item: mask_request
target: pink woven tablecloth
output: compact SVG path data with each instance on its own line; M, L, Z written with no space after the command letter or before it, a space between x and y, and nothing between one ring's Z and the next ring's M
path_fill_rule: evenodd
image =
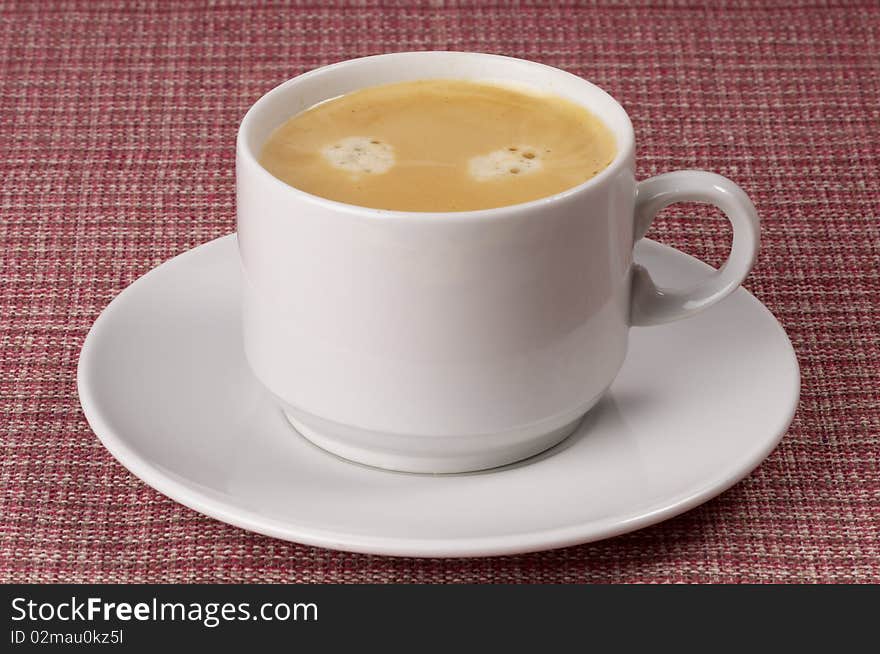
M81 582L301 581L306 582L688 582L880 581L880 194L880 3L811 1L714 3L649 1L607 3L303 3L41 2L0 2L0 455L0 581ZM93 435L79 408L75 385L77 355L91 322L118 292L156 264L234 229L234 137L241 115L262 93L287 78L325 63L375 53L414 49L454 49L503 53L559 66L594 81L618 98L634 117L641 177L678 168L707 168L738 180L753 197L763 219L763 251L746 286L776 314L791 337L803 368L800 410L782 444L752 475L716 500L664 524L605 542L523 556L476 560L418 560L364 556L306 547L248 533L194 513L145 486L113 459ZM680 206L655 224L651 236L719 265L729 247L729 228L708 209Z

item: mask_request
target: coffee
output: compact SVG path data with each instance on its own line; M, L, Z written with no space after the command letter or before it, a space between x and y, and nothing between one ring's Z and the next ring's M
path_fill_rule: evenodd
M616 154L615 136L598 118L582 106L561 97L521 87L456 80L424 80L364 88L321 103L289 119L270 136L261 153L260 162L271 174L292 186L315 195L354 205L390 210L448 212L484 209L521 203L553 195L587 181L608 166Z

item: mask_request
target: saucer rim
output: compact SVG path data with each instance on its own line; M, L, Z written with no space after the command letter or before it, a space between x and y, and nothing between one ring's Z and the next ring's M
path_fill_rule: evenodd
M98 439L116 460L139 479L170 499L204 515L252 532L301 544L357 553L420 558L459 558L513 555L561 548L603 540L648 527L684 513L721 494L749 475L777 446L786 433L797 411L801 389L801 374L796 354L789 337L773 313L743 286L739 288L758 309L768 313L787 347L794 375L792 400L780 423L767 431L775 435L730 467L730 471L720 479L671 500L665 499L657 508L616 515L609 519L546 529L534 529L496 536L443 539L411 539L357 534L308 526L298 526L289 522L267 517L248 509L233 507L176 479L135 452L111 426L102 413L88 380L94 366L93 354L111 316L122 308L157 271L172 263L176 264L236 239L236 233L232 233L196 246L158 265L137 279L119 293L97 317L83 342L77 366L77 391L86 420ZM673 256L683 256L697 262L708 271L714 270L711 266L677 249L649 239L641 239ZM376 474L398 474L376 469Z

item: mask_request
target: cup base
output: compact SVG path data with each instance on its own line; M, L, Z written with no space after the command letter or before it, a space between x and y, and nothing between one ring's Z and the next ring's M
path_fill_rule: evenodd
M318 447L349 461L387 470L412 473L445 474L470 472L500 467L532 457L558 444L574 432L593 403L585 410L581 408L573 418L568 418L560 425L546 431L546 425L537 433L521 430L500 434L443 438L438 437L389 435L338 424L285 407L284 414L291 425L299 434Z

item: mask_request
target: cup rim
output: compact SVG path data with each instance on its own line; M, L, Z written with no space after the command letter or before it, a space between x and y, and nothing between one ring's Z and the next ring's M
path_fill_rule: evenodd
M631 158L635 148L635 135L631 120L625 109L613 96L597 85L579 76L562 69L529 60L489 53L454 51L425 50L387 53L344 60L313 69L285 81L271 89L254 102L243 117L238 129L236 146L237 156L258 170L257 174L275 184L280 184L288 191L306 201L326 209L384 220L395 219L409 221L415 219L423 221L432 219L445 221L494 219L502 215L518 214L551 207L599 186L619 173ZM301 82L305 78L322 75L357 62L376 59L418 55L425 56L435 55L489 58L523 63L569 77L603 95L623 118L621 133L609 126L619 139L618 149L613 160L601 172L577 185L554 194L526 202L492 208L451 212L435 211L411 211L382 209L351 204L315 195L291 185L276 177L263 167L243 135L250 129L256 108L269 101L288 87Z

